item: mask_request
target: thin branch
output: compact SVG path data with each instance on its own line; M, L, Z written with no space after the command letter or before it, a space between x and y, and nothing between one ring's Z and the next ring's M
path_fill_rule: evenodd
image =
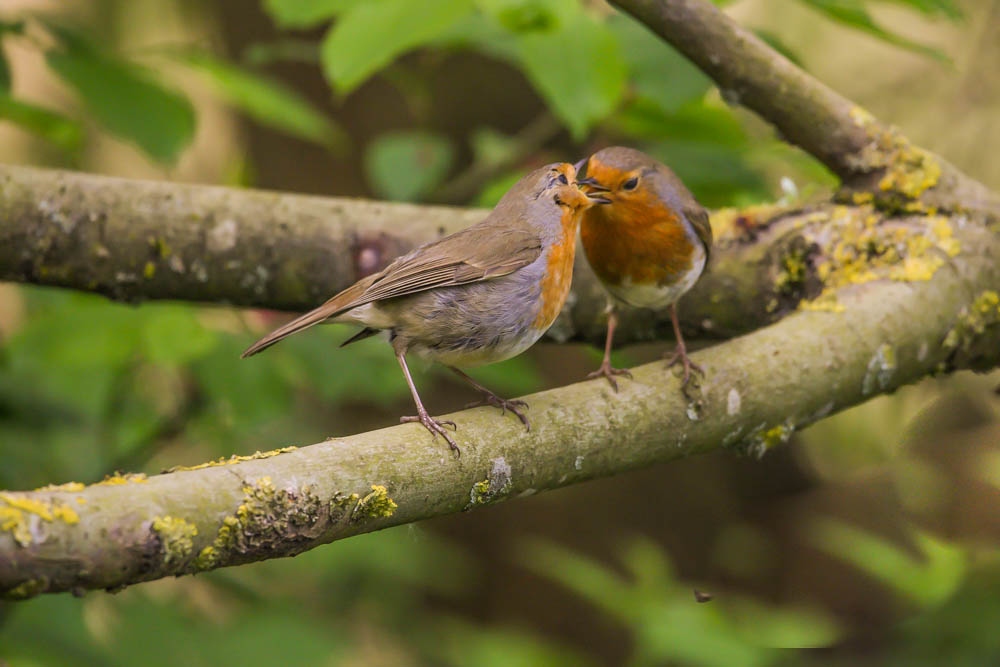
M1000 364L1000 305L991 289L1000 284L1000 238L980 225L969 225L954 234L964 249L961 262L943 264L930 281L879 281L840 291L841 312L800 312L759 331L695 354L708 376L689 399L680 390L678 378L658 362L634 369L634 380L622 382L616 395L602 378L529 396L533 427L529 434L516 418L486 407L454 414L463 456L457 460L439 439L435 441L418 425L402 425L242 461L114 484L58 487L22 493L0 492L0 590L13 599L48 592L118 587L147 580L294 554L343 537L467 509L723 447L761 455L809 423L935 372L969 366L986 367Z

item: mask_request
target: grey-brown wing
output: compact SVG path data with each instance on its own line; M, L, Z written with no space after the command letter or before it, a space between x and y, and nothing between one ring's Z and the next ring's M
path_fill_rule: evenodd
M704 245L706 253L706 265L710 257L713 240L713 236L708 212L698 204L687 205L683 210L683 213L694 229L697 235Z
M384 270L357 300L356 305L401 296L438 287L458 285L505 275L531 263L541 254L542 246L538 233L526 225L497 225L481 224L424 246L400 258Z

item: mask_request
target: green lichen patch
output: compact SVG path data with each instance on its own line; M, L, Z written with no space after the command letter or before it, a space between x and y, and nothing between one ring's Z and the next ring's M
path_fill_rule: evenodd
M724 208L713 211L710 216L710 221L713 233L714 243L721 247L737 243L748 243L754 241L761 232L766 229L780 217L790 212L788 208L773 204L760 204L739 208Z
M943 370L952 370L965 367L980 370L988 370L1000 361L1000 293L994 290L984 290L971 303L961 309L955 323L946 336L943 342L943 347L950 351L948 362Z
M885 390L890 386L893 377L897 369L897 361L895 348L887 343L882 343L868 362L865 375L862 382L862 395L867 396L873 393L876 389Z
M177 567L184 563L193 551L194 545L193 539L198 533L197 526L183 519L169 516L162 517L155 517L151 525L151 529L156 535L159 541L163 558L163 564L168 567Z
M381 485L371 485L372 491L361 499L353 510L351 517L351 522L357 522L366 519L388 518L392 516L398 506L388 495L386 487Z
M478 506L488 505L505 497L510 493L512 486L512 468L506 461L504 457L499 457L492 461L492 467L486 479L474 483L470 490L470 502L464 509L468 510Z
M50 523L60 521L70 525L79 523L79 516L69 505L52 500L46 500L18 493L0 493L0 531L9 532L20 546L28 546L35 540L39 521L44 521Z
M34 597L44 592L48 589L48 580L43 577L39 578L32 578L24 581L12 588L0 593L0 599L15 600L26 600Z
M175 466L163 471L165 473L171 473L181 471L190 471L213 467L231 465L242 462L269 458L296 450L297 446L289 446L264 452L258 451L250 455L233 455L229 457L221 457L215 460L192 466Z
M263 555L271 556L297 553L302 545L318 537L329 524L330 504L322 502L309 486L298 489L277 489L269 476L265 476L243 487L244 498L233 514L224 518L213 542L200 551L193 564L195 570L211 569L221 563L230 561L247 562Z
M750 432L746 437L741 439L737 446L738 450L747 455L760 459L769 451L775 447L788 441L796 430L796 425L790 417L782 423L775 425L761 424Z
M94 483L92 486L109 486L122 485L134 483L146 483L148 480L145 473L122 473L118 471L111 475L106 475L102 481Z
M805 232L821 250L816 260L816 274L823 287L815 298L804 300L799 304L801 309L839 312L844 309L837 299L837 292L844 287L882 280L913 282L930 280L949 258L957 255L962 250L948 218L935 215L922 218L920 223L896 224L886 220L870 206L837 206L833 210L827 223Z
M855 123L866 131L871 141L856 161L857 172L881 174L874 191L854 194L855 203L859 203L857 195L861 195L866 200L870 199L880 209L891 213L908 212L932 212L921 202L921 196L940 182L942 170L939 160L932 154L911 144L908 139L893 128L888 128L880 124L864 109L856 106L850 113Z
M70 492L78 492L82 491L86 488L85 484L78 482L68 482L61 484L51 484L41 487L35 489L36 492L49 492L53 491Z
M329 509L330 515L330 523L335 524L340 523L345 517L352 514L359 501L359 496L356 492L348 495L338 491L331 500Z

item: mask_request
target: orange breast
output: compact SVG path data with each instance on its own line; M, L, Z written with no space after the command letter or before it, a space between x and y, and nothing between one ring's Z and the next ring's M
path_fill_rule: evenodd
M627 202L619 200L609 205L594 207L584 213L581 225L581 237L588 260L598 277L607 284L620 285L629 280L633 284L668 285L681 279L692 266L693 246L678 214L650 195Z
M544 329L550 327L562 309L571 286L576 242L576 232L579 222L579 214L569 210L564 210L561 221L562 225L562 235L558 243L554 244L549 251L546 273L541 282L541 308L534 322L535 326Z

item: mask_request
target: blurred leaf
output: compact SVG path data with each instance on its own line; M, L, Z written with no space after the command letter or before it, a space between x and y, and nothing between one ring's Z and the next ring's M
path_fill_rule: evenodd
M509 172L495 178L484 186L480 193L470 205L485 208L493 208L507 191L519 180L525 175L524 171L518 170Z
M902 5L921 12L929 16L942 15L953 20L962 19L963 13L959 5L953 0L884 0Z
M913 539L919 558L883 537L842 522L828 519L816 523L811 530L812 541L818 548L859 568L899 593L922 605L931 606L940 603L950 597L960 585L967 570L967 560L962 549L922 532L914 532Z
M443 34L460 19L472 11L471 0L424 0L420 3L409 0L381 0L377 2L360 3L343 14L324 39L321 55L324 72L339 93L348 93L380 68L390 63L397 56L416 47L427 43Z
M566 126L576 140L580 140L594 123L602 120L614 110L623 95L626 78L626 68L616 36L609 27L584 13L577 13L552 32L533 32L517 35L518 57L526 75L552 110ZM578 48L585 43L586 49Z
M147 357L151 362L172 365L185 364L208 353L216 342L216 334L205 327L197 320L195 308L176 305L158 305L147 307L149 311L144 320L142 333Z
M218 344L210 350L208 354L194 361L190 366L205 394L205 401L211 411L205 416L224 428L234 428L245 432L278 417L286 412L292 400L292 387L280 364L282 353L281 349L270 351L268 357L257 357L248 360L239 358L239 354L245 347L243 339L220 334Z
M27 601L4 605L0 633L1 659L15 665L61 665L85 667L91 665L106 664L107 657L94 640L84 624L83 611L86 602L82 599L66 595L46 595Z
M209 76L223 98L262 124L329 148L343 146L347 140L342 130L328 117L298 93L284 84L268 77L221 60L209 54L189 52L178 55L183 61Z
M476 0L479 7L503 29L512 33L549 32L555 30L566 21L567 17L575 16L579 11L579 0Z
M447 175L453 159L453 149L446 137L419 130L381 133L366 149L364 164L367 177L376 193L385 199L405 201L417 201L438 186Z
M924 45L888 31L879 26L871 16L866 7L863 0L800 0L831 19L853 28L870 34L886 42L921 54L930 56L944 62L950 62L950 58L938 49Z
M149 72L132 64L97 52L82 44L79 38L59 33L67 49L49 51L46 55L47 64L69 85L76 91L101 123L114 134L134 142L152 158L165 163L174 163L179 154L193 139L196 121L194 109L186 97L162 87Z
M311 28L326 22L361 3L364 0L263 0L263 7L278 27L283 28Z
M620 111L609 123L627 134L646 139L670 139L709 144L736 149L748 146L748 137L742 125L729 109L700 103L689 104L671 113L665 112L662 107L645 98L639 98Z
M543 379L536 365L527 353L505 361L477 368L468 373L479 382L490 389L507 398L540 390L543 386ZM456 377L457 382L463 382Z
M629 16L619 13L612 16L607 25L617 34L624 58L628 64L636 93L659 104L665 111L674 112L687 103L703 96L712 85L710 79L680 54L642 24Z
M472 13L459 20L430 43L438 47L456 46L473 49L488 56L516 65L518 61L518 47L515 34L504 28L493 18L482 13Z
M667 140L644 145L644 150L671 167L695 195L699 202L708 207L729 206L768 200L771 194L762 176L746 161L743 151L708 143L678 140Z
M258 67L267 65L277 62L298 62L312 64L318 64L320 60L320 51L318 43L310 40L290 39L283 39L272 42L258 42L251 44L243 51L242 60L250 66Z
M7 95L0 94L0 118L10 121L52 143L62 149L69 152L77 150L83 142L83 129L77 122L60 114L50 110L17 100Z
M541 666L550 667L584 667L597 664L595 660L579 652L520 630L491 626L481 628L460 619L447 619L439 622L441 641L434 642L432 646L437 661L441 664L463 667L470 664L470 656L474 656L475 667Z

